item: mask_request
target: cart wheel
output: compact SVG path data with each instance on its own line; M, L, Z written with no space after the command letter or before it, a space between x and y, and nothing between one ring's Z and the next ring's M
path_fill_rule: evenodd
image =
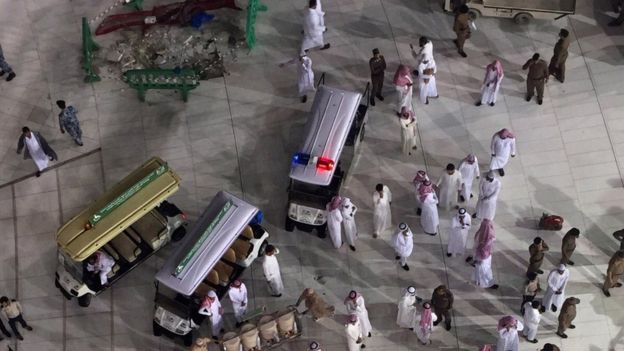
M160 325L154 321L153 322L153 335L156 336L161 336L162 334L162 329Z
M469 18L473 21L477 20L481 15L482 14L478 11L480 10L473 9L471 8L468 13Z
M90 305L92 296L92 295L88 293L84 295L79 297L78 298L78 303L80 307L87 307Z
M518 24L524 25L527 24L531 21L532 17L532 15L528 13L524 13L524 12L516 15L514 18L515 23Z

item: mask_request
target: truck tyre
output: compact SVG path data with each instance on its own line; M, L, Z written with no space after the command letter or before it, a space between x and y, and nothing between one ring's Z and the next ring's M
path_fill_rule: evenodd
M78 298L78 302L79 306L84 307L89 307L92 297L92 295L88 293L84 295L79 297Z
M324 238L328 235L326 233L327 226L325 223L324 225L316 227L317 235L320 238Z
M183 336L183 341L185 346L189 347L192 346L193 342L193 334L191 330L189 333Z
M154 321L153 322L153 335L156 336L161 336L162 334L162 329L160 325Z
M518 13L518 14L514 16L514 22L517 24L524 25L528 24L531 20L532 19L532 15L528 13L522 12L523 13Z
M180 226L175 230L174 231L172 235L172 240L173 242L177 242L184 238L184 237L186 234L186 229L184 226Z
M473 9L471 8L468 13L469 18L473 21L477 20L481 15L482 14L478 11L480 10Z
M287 216L285 220L285 230L288 232L292 232L295 228L295 222Z

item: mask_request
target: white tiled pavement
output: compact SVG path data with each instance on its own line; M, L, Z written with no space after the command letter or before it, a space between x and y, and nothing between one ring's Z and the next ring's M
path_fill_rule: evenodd
M517 313L529 242L538 234L551 246L544 268L549 269L558 261L561 232L538 232L535 221L545 210L565 217L565 230L576 225L582 233L567 293L581 298L576 325L565 341L554 335L556 316L545 314L536 345L521 341L521 350L535 350L545 342L555 343L566 351L624 350L624 290L614 288L612 298L604 298L599 289L608 260L618 246L610 233L623 227L624 113L624 28L609 28L608 1L579 0L575 17L520 26L503 19L483 18L467 46L468 59L461 59L452 48L451 16L441 12L438 0L323 0L331 50L311 53L316 73L327 72L327 84L362 90L368 77L367 61L372 47L379 47L388 61L387 84L399 62L414 64L408 46L424 34L433 38L441 98L426 106L416 103L420 141L417 155L411 158L400 155L399 128L389 103L394 99L391 85L386 87L387 101L370 110L366 141L345 192L361 208L357 218L360 234L357 253L332 249L329 242L301 232L283 232L289 157L296 149L310 103L302 104L296 99L294 71L276 64L297 54L303 0L264 0L270 9L258 17L258 47L230 68L231 76L202 83L184 104L176 93L151 91L145 104L121 82L108 80L84 85L80 68L80 16L93 17L110 5L106 0L0 0L0 44L18 76L11 84L0 80L0 152L0 183L34 172L34 165L15 155L14 149L22 124L42 132L64 160L101 146L102 152L0 190L0 233L2 237L0 293L20 298L35 332L25 332L26 340L12 347L18 350L181 350L180 342L151 336L152 278L168 252L161 252L85 309L63 298L53 284L56 257L54 230L102 191L153 154L164 157L184 181L174 201L194 218L220 188L239 194L263 209L272 242L278 246L287 291L282 299L269 298L258 264L245 273L252 306L264 305L273 310L293 303L304 286L317 288L339 311L336 319L315 323L306 318L304 336L283 350L303 350L308 340L317 339L326 351L346 350L341 325L344 319L343 297L351 288L361 291L366 299L375 331L367 343L370 350L424 349L410 332L398 330L394 325L396 301L403 287L415 283L421 296L428 297L435 286L446 282L456 294L453 330L434 329L432 349L475 350L483 343L495 343L495 321L503 314ZM450 215L442 212L441 235L432 238L421 233L413 207L410 180L420 167L437 175L442 166L474 151L486 169L490 136L501 127L511 127L517 136L518 155L506 169L496 220L497 237L493 265L501 290L488 293L469 284L471 269L460 259L444 256ZM415 249L408 274L397 267L388 243L389 233L377 240L371 239L371 190L380 181L388 184L394 193L393 222L406 221L415 229ZM548 60L560 26L572 32L566 84L550 80L542 107L524 100L524 75L519 66L537 50ZM506 75L496 107L474 107L485 64L495 58L502 60ZM86 145L80 149L58 130L54 101L62 97L78 108ZM97 40L112 42L117 34ZM227 325L232 328L233 317L227 316Z

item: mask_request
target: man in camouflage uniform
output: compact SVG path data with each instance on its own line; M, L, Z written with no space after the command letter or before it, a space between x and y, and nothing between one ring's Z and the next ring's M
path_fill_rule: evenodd
M77 110L72 106L66 106L65 101L59 99L56 103L58 107L62 110L59 116L59 121L60 129L61 133L65 133L66 130L70 136L71 136L77 145L84 146L81 139L82 133L79 122L77 118Z

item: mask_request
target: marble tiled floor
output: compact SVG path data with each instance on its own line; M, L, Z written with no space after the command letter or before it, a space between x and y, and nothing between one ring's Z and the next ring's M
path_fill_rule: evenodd
M371 350L424 349L412 333L395 328L395 303L403 288L413 283L421 296L429 297L433 288L444 282L455 292L454 327L450 332L436 327L430 349L476 350L479 344L496 342L496 319L505 314L517 314L529 243L538 234L552 246L544 268L549 269L558 261L561 232L537 232L536 221L544 210L562 215L566 220L564 231L575 225L582 233L567 293L581 298L576 325L565 341L554 335L557 317L546 313L539 333L540 345L521 342L520 350L536 350L544 342L556 343L563 350L624 350L624 289L615 289L607 300L599 290L609 258L618 246L610 233L624 226L623 206L624 108L623 28L609 28L608 1L579 0L575 17L521 26L505 19L482 18L467 47L468 59L461 59L452 48L451 16L443 13L437 0L324 0L331 50L310 53L317 75L326 71L328 85L363 90L368 76L367 60L373 47L381 48L389 65L388 85L399 62L414 64L408 46L424 34L433 38L441 98L424 107L415 101L420 140L417 154L410 158L400 155L398 123L392 113L393 87L384 89L388 99L370 110L366 141L345 192L360 208L357 219L360 235L357 252L332 249L329 242L301 232L283 232L289 157L296 149L310 105L297 101L293 68L279 68L277 64L296 55L304 0L264 0L270 11L259 15L258 48L230 67L231 76L204 82L184 104L174 92L149 92L147 104L137 101L135 93L119 81L107 80L91 85L82 83L80 67L80 16L94 17L109 6L109 1L68 0L0 0L0 43L18 75L11 84L0 80L0 153L0 183L34 172L34 165L15 156L14 147L22 124L42 132L64 161L100 146L103 151L0 190L1 252L0 293L19 298L35 331L25 333L26 340L12 345L19 350L182 350L181 342L151 336L153 276L169 253L162 251L84 309L63 298L53 284L56 261L54 230L93 198L153 154L163 157L183 178L182 188L173 200L194 218L220 188L243 196L263 209L272 243L278 246L287 293L280 299L269 298L258 264L244 273L252 305L278 309L294 302L304 287L314 287L339 308L337 317L317 324L306 318L304 337L282 349L303 351L308 340L317 339L326 351L346 350L342 329L345 312L341 301L350 289L360 290L366 298L374 330L368 345ZM505 126L517 133L518 155L507 168L496 219L497 238L493 264L500 291L486 292L470 284L471 269L461 259L444 256L450 214L443 212L439 237L422 235L413 208L410 180L418 169L425 168L436 177L446 163L459 161L467 152L475 152L486 169L491 134ZM415 231L415 249L408 274L397 267L388 243L390 232L378 240L371 239L371 190L380 181L388 184L394 193L393 222L406 221ZM550 80L542 107L523 100L524 74L519 67L536 51L549 60L559 27L568 28L572 34L566 84ZM496 107L474 107L485 64L497 57L503 62L506 75ZM78 108L86 146L79 148L58 132L55 99L63 98ZM232 328L234 319L228 313L225 324ZM113 35L98 40L113 42Z

